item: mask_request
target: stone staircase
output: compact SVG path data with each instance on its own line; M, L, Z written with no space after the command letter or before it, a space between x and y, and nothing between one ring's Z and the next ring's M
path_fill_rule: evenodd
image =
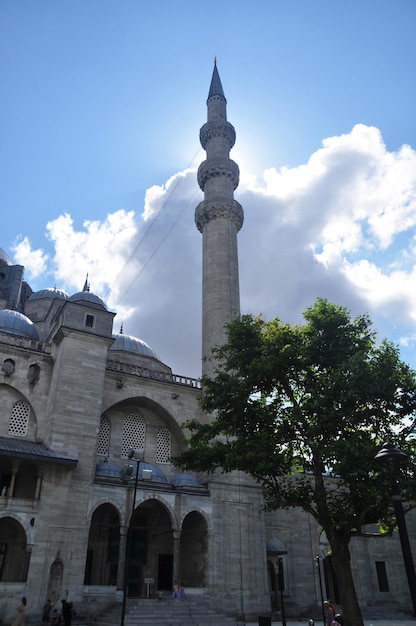
M234 617L228 616L216 610L207 597L190 598L181 603L169 598L159 599L127 599L125 618L125 626L234 626L239 626ZM115 605L110 609L96 618L94 623L98 626L120 626L121 605Z

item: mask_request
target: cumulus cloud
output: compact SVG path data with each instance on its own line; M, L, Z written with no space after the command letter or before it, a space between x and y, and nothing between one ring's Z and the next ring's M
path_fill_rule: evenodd
M33 250L27 236L16 242L12 249L17 263L24 266L29 277L30 278L36 278L46 271L49 256L41 249Z
M303 310L319 295L352 309L353 314L368 312L384 335L410 349L415 338L416 306L415 284L416 271L416 152L408 145L395 152L388 152L378 129L360 124L344 135L327 138L305 164L290 168L268 168L259 180L249 173L242 177L236 196L244 207L245 223L239 235L241 311L262 312L269 318L276 316L293 323L301 320ZM55 246L55 256L48 261L53 264L57 285L71 291L80 289L88 270L93 291L105 297L112 309L118 312L117 319L124 322L124 332L144 338L176 373L199 376L201 368L201 270L202 238L194 225L193 211L202 195L198 189L195 170L186 170L171 177L164 185L151 187L146 194L143 211L140 215L118 210L99 222L85 221L81 230L75 229L70 215L62 215L47 225L48 236ZM39 250L31 252L26 241L26 258L46 259Z

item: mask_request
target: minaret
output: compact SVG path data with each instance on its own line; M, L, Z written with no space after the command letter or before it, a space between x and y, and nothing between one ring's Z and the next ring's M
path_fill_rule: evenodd
M206 160L202 162L198 170L198 183L204 194L204 200L196 207L195 220L198 230L203 234L203 280L202 333L203 375L211 376L215 369L215 363L206 358L210 356L213 347L224 343L226 339L226 325L240 314L238 263L237 234L243 225L244 215L242 207L234 198L234 192L239 182L239 169L236 163L229 158L229 153L235 142L236 135L234 127L227 121L226 110L227 105L217 67L215 62L207 103L207 123L203 125L200 131L200 141L207 154Z

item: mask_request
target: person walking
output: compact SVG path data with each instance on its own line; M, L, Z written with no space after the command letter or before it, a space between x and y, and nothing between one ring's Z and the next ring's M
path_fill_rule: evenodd
M21 599L21 603L17 610L17 613L12 623L12 626L25 626L25 611L27 603L27 601L26 597L22 597Z

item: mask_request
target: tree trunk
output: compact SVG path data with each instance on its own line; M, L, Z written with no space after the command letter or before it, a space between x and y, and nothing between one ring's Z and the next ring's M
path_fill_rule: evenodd
M364 626L361 610L358 601L353 577L351 569L351 560L349 548L350 537L338 531L332 531L330 542L332 550L332 557L339 588L342 609L342 613L345 626Z

